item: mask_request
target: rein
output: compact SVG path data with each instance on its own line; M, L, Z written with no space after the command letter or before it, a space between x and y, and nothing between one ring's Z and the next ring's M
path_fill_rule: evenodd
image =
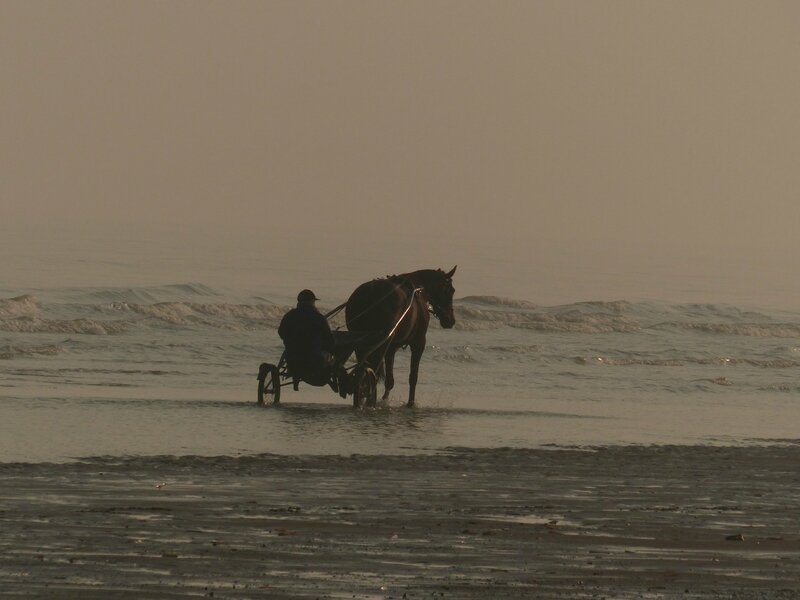
M390 339L394 334L396 330L406 315L412 307L416 294L422 291L423 288L419 287L413 289L409 303L405 310L400 317L395 325L389 333L386 339Z
M391 340L400 324L411 309L416 295L424 289L420 287L418 287L413 289L408 305L389 333L371 348L366 354L366 357L370 355L387 342ZM389 348L388 343L384 351L384 359Z
M346 307L347 303L346 301L335 308L328 312L324 314L324 318L329 319L337 314L343 309Z

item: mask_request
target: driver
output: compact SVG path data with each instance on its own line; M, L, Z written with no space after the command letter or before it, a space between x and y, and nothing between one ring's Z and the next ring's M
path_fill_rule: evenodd
M343 386L332 375L334 364L334 338L327 320L316 308L315 303L318 299L312 290L304 289L297 295L297 306L285 314L279 326L278 332L285 345L287 364L291 375L311 385L320 386L328 384L343 397L347 396ZM340 382L346 381L346 372L337 374ZM344 371L343 367L339 367L338 371Z

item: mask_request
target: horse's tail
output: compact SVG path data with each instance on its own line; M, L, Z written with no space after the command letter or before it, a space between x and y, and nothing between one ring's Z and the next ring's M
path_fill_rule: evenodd
M375 370L376 378L378 382L385 380L385 361L380 361Z

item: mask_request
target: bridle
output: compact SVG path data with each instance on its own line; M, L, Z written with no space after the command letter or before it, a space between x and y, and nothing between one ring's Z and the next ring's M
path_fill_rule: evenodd
M439 311L441 311L441 309L437 307L435 303L429 299L426 304L429 313L430 313L438 319L442 319L439 315Z
M444 312L440 306L439 306L432 300L428 297L426 300L426 305L429 312L433 315L439 320L441 321L441 316ZM427 290L425 290L426 296L428 295Z

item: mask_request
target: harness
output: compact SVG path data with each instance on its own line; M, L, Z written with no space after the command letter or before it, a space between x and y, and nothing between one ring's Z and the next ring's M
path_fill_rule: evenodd
M424 287L413 287L411 280L404 278L402 283L398 284L385 294L354 317L351 319L354 321L372 309L394 293L398 287L404 287L407 285L411 288L411 292L408 304L390 331L366 353L367 357L383 345L386 344L384 351L384 359L389 347L388 342L392 340L400 324L412 308L415 299L417 295L424 291ZM347 301L336 307L323 316L328 319L339 313L342 309L346 307ZM434 309L426 303L427 310L436 316L435 308Z
M387 298L395 291L395 287L351 319L354 321L368 312ZM408 306L398 322L392 330L392 332L396 329L402 319L407 313L411 305L416 294L421 292L425 289L422 287L416 287L411 290L411 298ZM426 305L428 312L439 319L440 310L432 300L428 299ZM327 319L332 318L347 306L346 301L323 315ZM410 279L404 279L403 286L407 283L411 283Z

